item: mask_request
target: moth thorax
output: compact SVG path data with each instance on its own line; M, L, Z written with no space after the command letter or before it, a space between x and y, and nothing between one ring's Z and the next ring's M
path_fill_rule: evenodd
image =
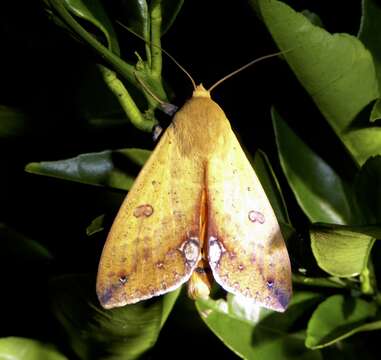
M193 97L198 97L211 98L209 91L205 89L203 85L201 84L197 86L193 92Z

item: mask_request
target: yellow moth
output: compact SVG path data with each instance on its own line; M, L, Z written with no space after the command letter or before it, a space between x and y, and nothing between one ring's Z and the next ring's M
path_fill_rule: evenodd
M108 235L100 261L97 280L97 294L103 307L110 308L122 306L167 293L188 281L188 294L193 298L208 297L213 278L225 290L252 300L261 306L278 311L285 311L292 293L290 263L287 250L276 217L264 191L252 167L231 128L229 121L220 106L211 99L209 91L200 85L195 88L192 98L175 114L172 124L167 128L149 159L141 171L123 203Z

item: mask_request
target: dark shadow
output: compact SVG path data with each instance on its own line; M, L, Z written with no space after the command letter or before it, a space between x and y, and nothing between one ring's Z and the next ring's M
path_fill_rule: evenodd
M316 297L294 305L290 305L285 313L279 313L273 312L260 321L255 327L252 334L252 346L258 346L267 342L271 342L284 337L293 332L303 329L306 325L304 322L295 326L295 323L308 311L309 313L320 300L320 298Z
M377 100L376 98L375 100L373 100L364 107L355 117L347 128L344 133L347 133L351 131L356 130L373 127L380 127L381 123L381 119L377 120L373 122L370 122L370 115L373 108Z
M353 312L355 308L356 302L354 298L350 297L345 297L342 309L344 317L344 318L348 318Z
M142 167L142 166L135 161L135 160L127 156L121 152L114 151L113 153L112 151L111 159L113 164L115 168L129 175L136 177L140 171Z

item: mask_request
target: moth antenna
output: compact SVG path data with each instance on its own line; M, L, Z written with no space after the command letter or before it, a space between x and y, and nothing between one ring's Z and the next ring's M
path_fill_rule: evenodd
M151 91L151 90L137 74L136 71L134 73L135 77L139 83L148 94L154 99L155 99L162 107L165 103L166 102L161 99L155 94Z
M178 67L190 80L194 89L196 89L196 84L194 80L188 71L168 52L159 46L154 44L153 44L145 39L134 31L122 23L120 21L116 20L117 23L126 30L128 31L145 42L153 46L158 48L171 60L175 63Z
M165 113L170 116L173 116L176 111L179 110L177 106L166 102L162 100L155 94L152 91L137 74L135 71L134 74L137 80L144 90L154 99L158 102L164 112Z
M161 49L161 51L177 65L190 80L192 84L194 91L196 88L196 84L194 80L190 74L175 58L165 50L164 49L159 47L160 46L153 45Z
M251 61L232 72L223 77L211 86L208 90L208 92L210 92L223 82L228 79L240 72L253 65L263 60L278 56L286 53L292 50L293 49L287 49L289 50L281 51L260 57Z

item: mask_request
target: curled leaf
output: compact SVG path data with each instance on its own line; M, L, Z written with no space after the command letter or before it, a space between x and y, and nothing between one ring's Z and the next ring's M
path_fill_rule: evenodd
M142 149L132 149L108 150L96 153L92 153L82 154L73 158L63 160L42 162L38 163L29 163L25 169L28 172L83 183L120 189L125 190L129 190L138 172L150 155L150 151Z

